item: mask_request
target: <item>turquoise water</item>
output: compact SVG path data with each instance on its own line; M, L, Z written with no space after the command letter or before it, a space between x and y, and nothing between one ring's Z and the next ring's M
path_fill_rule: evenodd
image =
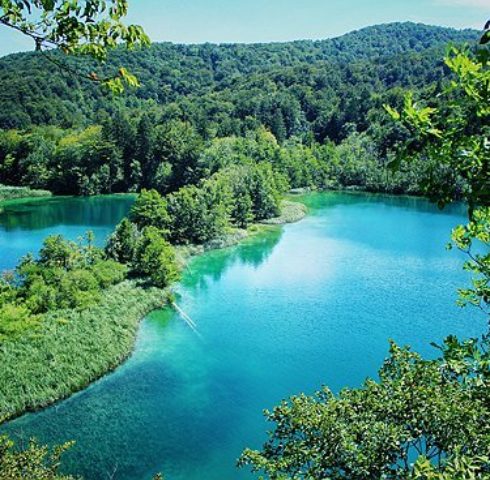
M83 474L89 480L112 478L122 480L148 479L160 470L168 480L228 480L253 478L248 471L235 469L235 461L245 446L260 446L268 426L260 413L294 392L313 392L325 383L336 391L346 385L357 386L368 376L374 376L387 351L389 337L430 356L434 350L428 345L450 333L466 336L479 335L485 328L485 319L475 310L460 310L455 305L455 290L468 280L461 268L462 257L445 249L451 227L465 220L461 209L441 213L425 200L348 194L318 194L305 198L311 214L304 220L250 240L236 248L212 252L192 261L178 289L178 303L198 325L199 337L171 309L152 313L142 324L134 355L122 367L77 395L40 413L23 416L2 429L23 440L36 435L42 442L59 443L74 439L78 443L65 458L64 470Z
M112 195L87 198L60 197L13 201L0 204L0 271L14 268L20 258L27 253L38 251L45 237L51 234L60 234L72 240L76 240L85 234L88 229L94 231L96 242L99 246L103 245L107 236L113 231L114 227L127 213L134 200L134 195Z

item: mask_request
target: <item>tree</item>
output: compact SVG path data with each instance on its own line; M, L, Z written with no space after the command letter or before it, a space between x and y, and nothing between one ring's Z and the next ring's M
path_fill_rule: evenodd
M136 131L135 126L131 123L126 114L119 110L110 118L104 119L102 126L102 134L103 138L108 144L112 144L112 149L117 150L122 160L122 173L124 189L129 190L134 186L131 181L132 171L132 166L136 153L135 143L136 139Z
M234 224L241 228L247 228L249 224L253 222L254 218L252 200L249 191L243 183L241 183L234 187L234 200L231 214Z
M141 229L147 226L153 226L159 229L162 235L166 233L170 224L170 218L166 199L161 196L156 190L144 190L139 195L131 209L129 217L132 222L133 222Z
M276 216L280 213L280 191L275 180L275 175L269 163L263 163L255 166L253 171L252 184L252 198L254 215L257 220L267 219Z
M181 187L192 183L194 184L199 181L198 160L203 147L202 139L190 123L172 121L162 125L158 125L155 129L153 160L150 182L158 175L158 185L153 186L160 187L161 191L165 193L177 190ZM162 177L162 172L167 172L166 177Z
M188 243L201 244L220 236L229 224L229 193L226 186L212 178L202 183L200 187L189 185L168 196L168 206L171 219L170 237L172 242L184 244Z
M0 4L0 23L21 32L34 40L36 51L42 52L48 49L57 48L67 55L87 55L99 60L105 60L109 49L116 47L120 41L128 48L148 44L149 40L141 27L136 25L125 26L122 22L128 11L128 0L88 0L77 2L66 0L3 0ZM137 79L122 66L114 77L99 78L95 71L85 76L90 80L104 83L115 91L122 91L125 85L138 85ZM64 69L72 70L65 63L59 63L58 56L48 55L48 59Z
M435 474L446 475L462 454L471 461L475 476L446 478L470 478L483 480L490 465L490 411L489 407L490 389L488 341L479 347L474 341L459 343L455 338L448 338L443 348L443 355L436 360L425 360L408 348L400 348L392 343L389 357L379 372L379 381L367 380L362 388L352 389L346 388L335 396L327 387L312 396L301 395L293 397L265 414L268 419L276 424L261 452L247 449L240 458L240 465L251 465L254 471L263 471L270 479L338 479L363 480L384 478L393 480L427 478L420 473L428 469L427 462L431 462Z
M135 251L134 270L140 274L149 277L154 285L163 289L179 278L179 271L173 247L168 243L157 228L150 226L144 229Z
M142 176L143 186L149 186L154 172L153 158L154 146L153 122L151 118L148 114L143 114L138 123L136 137L135 141L136 145L136 157L140 163Z
M0 475L2 479L11 480L22 480L26 479L39 480L75 480L75 477L63 475L59 473L60 461L62 454L72 446L72 442L56 447L51 452L48 447L39 445L36 441L30 441L28 447L22 450L17 450L12 442L5 436L0 436Z
M81 255L74 243L66 240L60 235L52 235L45 239L39 254L39 263L48 267L57 267L65 269L73 268L73 267Z
M136 225L127 218L124 218L116 227L115 231L109 236L105 249L107 255L117 261L124 264L128 264L133 261L138 240L139 240L140 234Z

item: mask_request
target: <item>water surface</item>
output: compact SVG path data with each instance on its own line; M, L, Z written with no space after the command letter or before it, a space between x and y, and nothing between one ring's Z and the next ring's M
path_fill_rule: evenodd
M460 208L442 213L423 199L341 194L319 194L306 197L311 213L304 221L273 230L232 249L212 252L192 261L179 288L179 304L197 324L200 336L195 335L177 314L168 309L152 313L142 324L134 355L121 368L72 398L42 412L20 418L3 428L18 438L38 437L42 442L59 443L74 439L77 443L64 462L65 471L81 473L89 480L112 478L122 480L148 479L159 470L170 480L225 480L253 478L248 471L235 469L235 460L245 446L259 447L268 427L260 413L294 392L313 392L325 383L336 391L346 385L357 386L368 376L374 376L387 351L389 337L429 355L434 353L428 343L453 333L463 336L477 335L484 330L485 319L475 311L455 307L455 289L468 281L461 269L462 258L457 252L444 250L452 227L465 219Z
M20 258L29 252L34 254L38 252L46 236L53 234L60 234L71 240L76 240L84 235L89 230L94 231L96 244L101 247L105 242L106 237L113 231L114 227L128 212L134 200L134 195L106 195L93 197L58 197L8 201L0 204L0 271L14 268Z

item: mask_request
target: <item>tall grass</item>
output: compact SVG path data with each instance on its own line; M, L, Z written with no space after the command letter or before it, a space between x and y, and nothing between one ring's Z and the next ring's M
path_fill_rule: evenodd
M39 190L31 189L27 187L20 187L8 186L0 184L0 202L8 200L24 198L45 197L53 195L49 191L45 190Z
M144 286L133 280L128 280L102 291L102 299L98 304L84 311L68 310L61 310L44 315L41 327L20 339L0 345L0 423L26 411L41 408L84 388L89 384L120 364L132 351L140 319L151 311L160 307L166 302L167 295L164 290Z

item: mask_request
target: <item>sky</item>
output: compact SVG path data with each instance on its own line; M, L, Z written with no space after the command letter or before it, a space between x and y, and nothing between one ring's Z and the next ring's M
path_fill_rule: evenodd
M397 21L411 21L460 28L472 27L480 29L490 16L490 0L129 0L130 10L127 22L141 24L153 41L170 41L178 43L199 43L256 42L285 41L301 39L320 39L334 37L366 26ZM4 26L0 26L0 56L15 52L33 49L32 41Z

